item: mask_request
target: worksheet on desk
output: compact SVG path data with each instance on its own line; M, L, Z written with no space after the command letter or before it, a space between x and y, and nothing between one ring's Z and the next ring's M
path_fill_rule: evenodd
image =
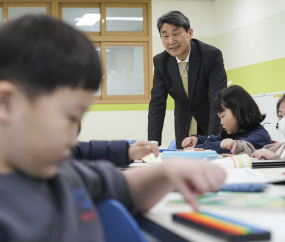
M285 180L285 176L273 176L261 174L256 171L255 171L250 168L242 168L238 169L229 169L225 170L227 175L227 177L225 183L228 184L247 183L269 183L273 182L284 181Z

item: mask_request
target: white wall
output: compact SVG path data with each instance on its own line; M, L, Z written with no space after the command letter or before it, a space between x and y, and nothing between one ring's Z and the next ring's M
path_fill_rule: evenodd
M133 139L138 140L142 139L147 140L147 121L148 111L96 111L94 112L87 112L84 117L82 121L82 128L79 137L79 141L100 140L110 140ZM162 147L167 147L174 138L175 140L174 127L174 119L173 110L168 110L170 111L166 111L166 116L164 124Z
M249 24L262 19L268 17L285 10L285 0L216 0L213 2L214 20L214 35L217 36L219 35Z
M201 37L214 37L214 21L213 2L201 1L183 1L179 0L175 1L166 1L152 0L152 28L153 36L159 36L159 34L156 26L158 18L164 14L170 11L176 10L180 11L188 17L190 21L190 25L194 30L194 35Z
M285 0L215 0L213 5L214 11L214 17L215 35L214 40L215 46L222 50L226 70L232 69L276 59L285 57L285 50L284 46L285 40L285 33L284 29L285 21Z

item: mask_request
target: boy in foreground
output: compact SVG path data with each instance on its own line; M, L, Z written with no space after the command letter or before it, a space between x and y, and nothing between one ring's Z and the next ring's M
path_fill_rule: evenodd
M131 211L147 211L168 192L175 187L181 192L192 206L197 209L195 194L218 189L225 179L225 173L218 167L205 163L177 160L150 167L131 169L123 173L119 172L108 162L97 162L69 160L70 150L76 143L79 122L83 114L92 102L94 91L99 87L101 76L99 60L94 48L84 35L63 23L46 16L27 16L3 25L0 29L0 194L0 241L13 242L49 241L66 242L104 241L100 220L96 211L96 203L108 198L113 198L121 202Z

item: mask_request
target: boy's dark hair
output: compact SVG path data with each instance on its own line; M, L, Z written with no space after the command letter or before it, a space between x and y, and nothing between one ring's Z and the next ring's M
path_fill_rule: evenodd
M283 94L281 98L278 100L277 105L277 114L278 116L278 111L280 106L282 102L285 102L285 94Z
M220 113L224 111L224 108L230 109L232 113L235 117L237 122L238 131L244 131L255 127L261 123L265 118L267 114L261 114L258 106L248 92L247 92L241 87L237 85L232 86L224 89L220 91L214 101L214 109L216 113ZM231 137L223 130L221 133L221 138L223 139Z
M44 15L28 15L15 20L1 26L0 31L0 80L5 80L13 82L21 88L31 100L43 93L49 93L60 87L80 88L88 90L97 90L100 84L101 78L101 71L99 59L94 47L91 43L83 34L64 23L51 17Z
M186 32L188 32L190 28L190 23L188 18L179 11L171 11L167 13L162 15L157 21L157 27L160 34L160 29L163 24L166 23L172 24L176 26L177 27L182 27L184 28Z

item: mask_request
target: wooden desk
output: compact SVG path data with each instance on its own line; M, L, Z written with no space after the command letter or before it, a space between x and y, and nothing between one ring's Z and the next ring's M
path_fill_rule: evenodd
M178 212L189 212L193 210L188 204L166 204L169 200L181 197L180 193L172 192L166 196L154 207L147 213L143 214L142 218L143 220L153 222L158 228L146 229L149 233L152 230L164 229L169 234L179 235L179 238L168 240L166 234L162 242L180 242L191 241L212 242L225 241L219 238L179 224L172 221L171 214ZM276 242L281 242L285 241L285 207L284 211L268 209L233 208L214 206L204 206L200 206L200 209L231 218L239 220L271 231L271 241ZM264 192L284 196L285 196L285 185L270 185L270 188ZM272 168L270 169L260 169L259 172L270 175L279 175L285 171L285 168Z

